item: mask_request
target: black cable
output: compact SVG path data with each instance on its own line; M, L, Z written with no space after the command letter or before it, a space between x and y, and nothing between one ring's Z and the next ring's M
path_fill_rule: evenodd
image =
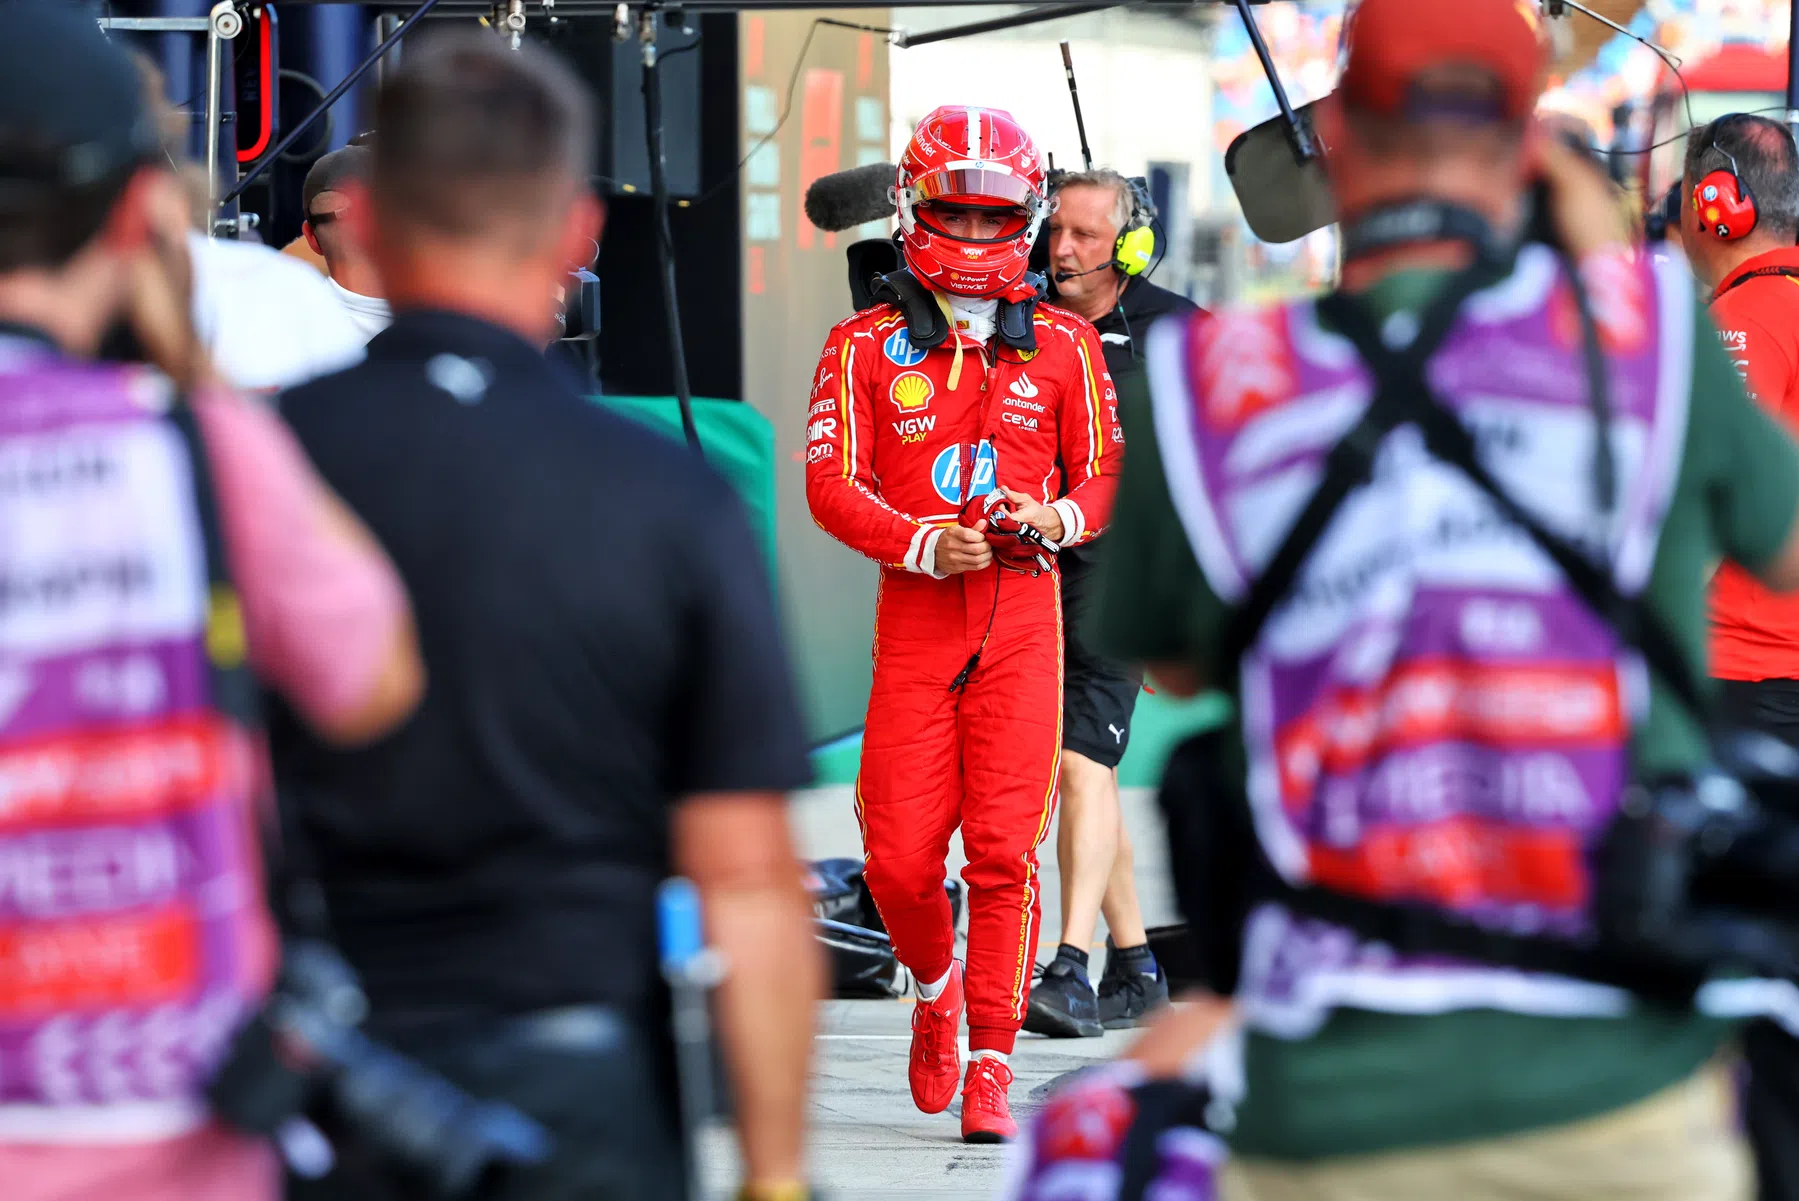
M642 89L645 103L646 139L654 203L658 258L670 347L674 389L686 440L697 455L703 453L692 409L692 397L679 310L672 235L668 217L669 197L663 152L660 62L652 46L648 47L643 72Z
M1608 380L1600 335L1589 292L1581 276L1578 263L1566 248L1558 246L1555 250L1569 284L1580 326L1583 364L1586 380L1589 407L1594 417L1596 430L1593 475L1596 507L1606 523L1605 537L1609 541L1617 491L1615 457L1610 437L1612 410Z
M1631 155L1646 154L1684 139L1696 130L1704 128L1711 123L1691 124L1683 130L1647 147L1637 149L1610 151L1620 155ZM1783 105L1775 105L1749 110L1743 110L1729 115L1743 116L1752 115L1761 115L1769 113L1785 113L1788 109Z
M1651 51L1671 70L1682 91L1683 105L1688 123L1687 129L1681 133L1645 148L1628 150L1608 150L1603 152L1618 156L1650 153L1684 137L1699 125L1693 114L1690 88L1681 69L1682 59L1638 34L1608 21L1600 21L1596 14L1576 5L1575 9L1592 19L1622 33ZM1773 111L1786 112L1785 106L1775 106L1754 111L1758 113ZM1601 152L1595 147L1596 154Z
M1157 213L1152 210L1147 224L1156 231L1156 250L1151 262L1141 274L1146 281L1166 259L1169 248L1169 236Z
M895 28L878 26L840 20L833 18L817 18L816 23L864 32L876 33L888 36L896 35L902 31Z
M1084 123L1084 117L1078 94L1078 88L1072 60L1070 41L1063 40L1060 44L1060 50L1077 127L1077 133L1083 160L1083 170L1088 172L1092 171L1092 158Z
M676 48L660 56L659 62L664 63L680 55L700 49L703 44L703 38L696 36L693 42Z
M951 694L964 688L973 672L977 668L994 626L1000 590L1002 566L996 558L991 568L995 571L995 588L988 621L980 644L947 689Z
M1700 127L1693 114L1690 88L1681 69L1682 60L1649 40L1629 30L1624 30L1625 35L1647 48L1669 67L1682 91L1683 106L1688 123L1686 129L1661 141L1639 149L1608 149L1605 153L1614 156L1647 154L1687 137L1693 130ZM1752 111L1759 114L1774 111L1785 112L1785 106L1771 106Z
M752 158L777 137L791 115L795 93L810 46L819 27L825 25L859 31L890 35L898 31L888 28L828 18L815 18L808 30L799 51L787 86L781 114L774 127L755 144L737 163L728 174L692 202L693 206L703 205L725 188L734 184Z
M1684 106L1690 129L1697 125L1692 111L1690 90L1681 70L1682 60L1670 52L1630 30L1611 22L1602 20L1595 14L1576 4L1575 9L1599 23L1614 29L1642 45L1656 55L1673 73L1682 90Z
M782 112L774 127L749 150L726 176L704 192L695 201L695 205L703 205L726 187L733 184L751 159L777 136L791 115L794 96L810 45L820 25L824 23L824 18L814 20L802 42L787 86Z
M218 202L222 206L236 200L256 179L266 172L279 155L286 151L312 123L394 48L409 31L435 9L440 0L420 0L419 6L339 82L327 95L324 103L282 137L271 150L258 159L232 190Z

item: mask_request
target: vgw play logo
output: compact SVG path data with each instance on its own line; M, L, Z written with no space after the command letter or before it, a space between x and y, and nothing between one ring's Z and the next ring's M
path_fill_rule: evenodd
M967 447L959 445L945 448L934 460L932 468L932 482L940 498L950 505L960 505L963 499L961 488L961 468L962 456ZM995 454L991 444L983 442L974 448L972 484L968 496L983 496L995 487Z

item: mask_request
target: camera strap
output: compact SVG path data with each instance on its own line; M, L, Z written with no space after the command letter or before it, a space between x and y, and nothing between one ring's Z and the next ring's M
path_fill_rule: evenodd
M1232 671L1255 642L1272 611L1289 592L1299 572L1348 495L1368 480L1379 448L1388 433L1405 420L1407 407L1402 390L1379 384L1361 419L1328 453L1324 476L1262 573L1256 578L1243 602L1229 616L1223 633L1221 663ZM1424 362L1438 349L1451 330L1466 297L1496 281L1496 271L1478 267L1462 273L1449 283L1420 318L1418 333L1406 353ZM1320 302L1320 313L1332 315Z
M265 763L267 727L261 689L243 651L242 608L235 585L230 576L221 513L203 433L189 398L180 395L171 406L169 421L182 441L189 459L197 517L206 565L209 608L206 657L211 705L253 739ZM271 777L266 808L257 815L269 906L282 932L324 938L328 928L321 889L312 870L307 841L280 798ZM236 630L214 625L219 622L236 622Z
M1432 455L1458 468L1487 495L1504 516L1524 530L1557 567L1588 606L1635 649L1702 726L1708 724L1710 709L1696 672L1660 618L1642 599L1622 596L1609 570L1545 526L1499 485L1479 459L1472 434L1433 394L1424 371L1426 360L1415 351L1400 353L1385 346L1366 307L1339 293L1320 301L1320 309L1343 335L1352 341L1378 380L1378 393L1393 397L1402 410L1402 418L1417 424ZM1595 434L1600 443L1609 442L1609 425L1602 424ZM1604 378L1601 373L1596 380L1603 390Z
M1702 725L1710 712L1696 673L1657 614L1641 600L1622 596L1608 571L1542 524L1503 489L1480 462L1472 435L1432 392L1425 370L1464 301L1479 285L1478 272L1470 272L1446 289L1421 320L1419 336L1401 351L1386 346L1373 315L1362 302L1338 292L1319 301L1319 310L1358 350L1376 379L1376 392L1361 422L1331 450L1326 474L1287 537L1226 627L1223 666L1234 671L1348 494L1366 480L1384 434L1404 422L1416 423L1433 455L1459 469L1555 563L1581 598L1642 656ZM1687 1000L1702 981L1698 973L1615 953L1604 946L1500 932L1427 904L1379 901L1284 880L1256 844L1252 890L1264 898L1280 900L1296 913L1343 926L1406 955L1437 954L1611 984L1645 995ZM1598 346L1590 308L1577 276L1570 270L1590 365ZM1609 440L1606 399L1591 397L1601 445ZM1604 392L1603 361L1588 381Z
M1432 453L1465 473L1509 519L1519 525L1558 567L1581 598L1639 652L1697 720L1708 725L1710 710L1697 675L1660 618L1642 602L1620 595L1609 572L1543 525L1504 491L1479 461L1471 434L1432 394L1424 368L1450 330L1464 300L1492 279L1479 269L1463 273L1441 293L1421 318L1417 337L1403 351L1387 347L1366 305L1339 292L1318 301L1319 313L1354 344L1377 380L1375 394L1359 422L1329 452L1324 476L1265 569L1228 620L1222 641L1221 663L1232 671L1256 640L1272 611L1290 590L1300 570L1349 493L1367 481L1378 446L1392 429L1405 422L1417 423ZM1577 278L1571 274L1581 320L1591 406L1599 424L1598 445L1609 445L1609 405L1590 305ZM1609 456L1596 455L1595 476L1608 476ZM1596 488L1604 502L1614 482L1600 478Z
M257 684L246 659L241 601L229 573L219 504L206 446L196 413L187 397L179 394L172 403L167 419L182 441L189 460L197 523L200 531L207 575L208 611L206 658L211 706L256 739L262 739L266 728Z

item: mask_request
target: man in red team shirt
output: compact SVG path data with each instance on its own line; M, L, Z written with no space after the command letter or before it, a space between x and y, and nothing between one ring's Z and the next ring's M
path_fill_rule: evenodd
M1799 432L1799 203L1799 155L1786 125L1763 117L1733 113L1691 133L1687 146L1683 190L1688 199L1681 236L1694 273L1713 288L1711 310L1726 352L1736 364L1754 401ZM1725 562L1714 579L1710 601L1712 673L1719 678L1723 713L1732 724L1760 729L1799 746L1799 596L1773 594L1738 564ZM1762 1020L1745 1031L1744 1048L1752 1071L1745 1109L1762 1199L1799 1198L1799 1044L1774 1024Z
M1753 399L1799 430L1799 201L1799 156L1785 124L1762 117L1733 113L1695 131L1689 137L1683 188L1688 197L1681 238L1696 275L1713 288L1711 310L1727 354L1736 364ZM1771 732L1799 744L1799 598L1772 595L1738 565L1725 563L1718 572L1711 595L1712 673L1725 681L1724 698L1730 711L1749 719L1782 699L1793 716Z
M914 1101L928 1114L946 1110L963 1078L956 1041L966 998L971 1056L963 1088L962 1134L969 1142L1001 1142L1015 1133L1007 1098L1009 1055L1029 997L1039 914L1036 849L1054 813L1061 738L1062 627L1054 553L1011 534L1036 531L1052 545L1074 545L1096 536L1109 516L1122 447L1100 342L1085 319L1038 302L1039 281L1025 275L1029 250L1049 209L1043 157L1009 113L944 106L919 125L899 165L897 198L906 266L876 292L889 300L836 326L820 360L808 418L808 498L815 519L829 534L882 564L874 647L875 666L857 795L869 887L901 960L919 981L909 1072ZM943 885L949 838L960 824L969 863L963 874L970 893L966 989Z

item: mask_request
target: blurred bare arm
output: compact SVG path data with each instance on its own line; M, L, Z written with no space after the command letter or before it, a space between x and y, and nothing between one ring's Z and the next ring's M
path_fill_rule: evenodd
M735 1094L735 1111L748 1186L772 1188L805 1180L804 1131L815 1008L824 991L824 965L812 928L812 913L789 828L785 796L777 792L717 792L689 795L673 812L675 869L692 880L700 892L711 943L725 955L727 975L717 994L716 1020Z
M361 702L345 710L315 716L312 726L321 739L334 745L350 747L370 743L398 728L412 713L423 698L426 676L410 612L403 609L388 641L373 679Z
M424 693L424 669L406 593L395 568L368 530L316 474L290 429L267 406L210 388L193 397L218 492L232 574L242 599L252 667L322 739L344 746L370 741L392 730L408 717Z

